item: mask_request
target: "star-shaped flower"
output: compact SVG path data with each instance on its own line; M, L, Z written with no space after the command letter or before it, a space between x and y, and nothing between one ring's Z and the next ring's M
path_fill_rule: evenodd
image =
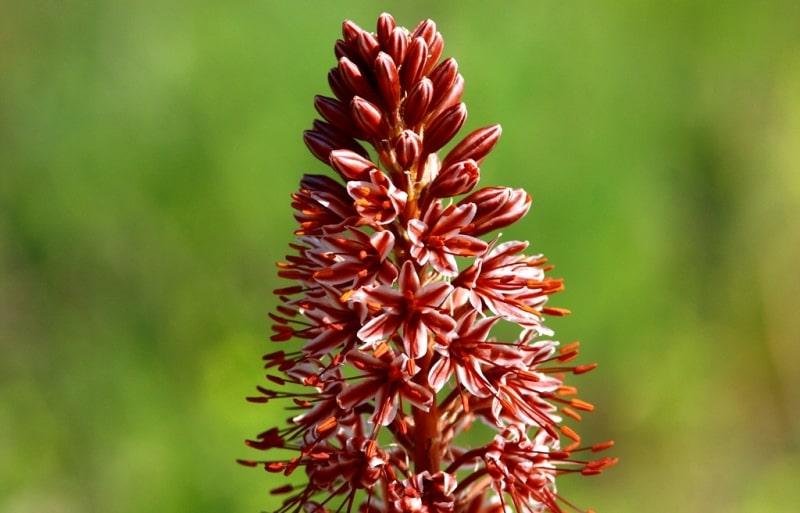
M429 347L428 341L430 333L446 336L453 330L456 324L455 320L439 308L452 290L452 285L443 281L430 281L422 286L416 266L410 261L406 261L401 269L396 287L388 285L360 289L353 294L351 299L364 302L376 308L381 312L362 327L358 333L358 337L369 346L375 346L380 342L388 339L400 330L404 351L411 359L419 359L427 354Z

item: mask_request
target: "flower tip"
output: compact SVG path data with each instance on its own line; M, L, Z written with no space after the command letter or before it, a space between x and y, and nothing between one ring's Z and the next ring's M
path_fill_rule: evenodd
M390 13L386 12L382 12L384 13L381 13L378 19L378 24L385 24L391 26L391 25L395 25L395 21L393 17Z
M544 307L541 309L541 313L547 315L563 317L571 314L571 311L569 309L554 307Z
M429 43L436 31L436 25L434 21L430 19L425 19L418 24L415 28L412 34L412 38L415 37L421 37Z
M577 375L585 373L590 371L596 368L599 365L596 363L592 363L590 364L580 365L576 366L573 370L573 374Z
M608 441L601 443L596 444L591 446L591 451L593 452L597 452L605 450L610 448L614 446L615 442L612 440L608 440Z
M358 36L363 30L361 27L351 20L343 20L342 29L342 34L344 38L345 42L352 43L356 40Z
M570 401L570 406L577 409L587 411L594 411L594 405L580 399L575 398Z
M467 136L452 149L445 158L442 165L445 167L460 161L471 159L480 164L487 155L496 145L501 135L502 131L501 125L497 124L475 130Z

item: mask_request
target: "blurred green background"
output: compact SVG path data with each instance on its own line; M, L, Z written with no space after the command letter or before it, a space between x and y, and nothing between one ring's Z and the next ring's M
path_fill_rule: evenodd
M445 55L456 57L466 81L467 130L498 122L505 128L501 143L483 165L483 184L525 187L534 197L533 210L505 236L532 240L532 252L545 252L568 287L552 304L573 309L573 316L551 323L562 341L583 340L584 362L599 361L599 369L571 381L599 408L578 427L588 442L615 438L621 463L599 478L566 477L559 482L564 496L600 512L700 512L759 513L793 511L800 502L800 271L800 2L788 1L475 2L471 1L189 2L173 0L117 2L6 0L0 4L0 513L258 512L275 506L268 492L277 478L235 465L234 458L255 456L241 443L286 414L243 401L261 380L260 355L270 350L268 312L274 307L275 261L282 259L294 228L288 199L303 172L322 172L300 138L315 116L312 95L327 92L326 72L335 64L332 49L345 17L373 30L378 13L388 10L405 27L433 17L446 40Z

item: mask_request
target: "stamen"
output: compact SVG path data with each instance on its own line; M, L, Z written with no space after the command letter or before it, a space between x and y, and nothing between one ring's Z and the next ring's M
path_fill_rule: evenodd
M585 401L576 398L571 400L570 401L570 405L575 408L586 411L594 411L594 405Z
M559 427L560 431L569 438L575 441L576 442L580 442L581 439L579 435L568 426L564 425L563 425ZM566 450L570 451L570 449Z
M547 315L558 316L563 316L570 315L571 311L567 309L563 308L549 307L543 307L540 312Z
M578 393L578 389L573 386L561 385L556 392L556 393L561 396L568 396L575 395Z
M559 348L559 353L562 354L574 352L579 347L580 343L579 341L575 341Z
M294 490L294 486L290 484L287 484L270 490L270 494L275 495L283 494L288 493Z
M599 365L596 363L592 363L590 364L580 365L575 367L572 372L577 375L585 373L590 371L596 368Z
M614 446L615 444L614 440L611 440L591 446L591 451L593 452L597 452L602 451Z

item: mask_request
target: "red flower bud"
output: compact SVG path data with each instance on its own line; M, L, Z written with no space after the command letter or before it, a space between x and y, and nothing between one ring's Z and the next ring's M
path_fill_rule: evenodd
M368 101L356 95L350 102L351 112L354 120L358 126L365 134L367 139L378 139L382 137L381 123L382 119L381 111L374 105Z
M314 100L314 104L317 111L327 122L337 129L355 138L364 139L363 133L358 126L354 123L346 106L340 101L336 99L317 95Z
M404 89L409 89L418 81L423 77L423 73L424 67L427 61L428 53L428 47L425 41L421 38L414 38L409 47L400 71L401 77L401 83Z
M377 168L372 161L350 150L342 149L330 151L330 163L335 170L347 180L368 180L370 171Z
M453 85L458 75L458 66L454 58L448 58L437 66L432 72L429 78L433 84L434 92L432 101L435 106L446 96Z
M378 103L378 96L377 94L358 66L352 61L346 57L339 59L339 71L341 78L344 83L353 94L361 97L371 102Z
M433 96L433 84L428 78L424 78L416 83L407 96L405 102L404 120L407 127L416 127L426 115Z
M504 187L488 187L479 190L460 201L458 205L472 203L477 206L477 211L470 227L463 230L467 234L474 236L479 236L507 226L515 222L527 214L531 203L531 198L523 189L512 189Z
M444 47L444 42L442 36L437 32L434 36L432 41L428 42L428 59L423 74L426 75L430 73L438 62L442 54Z
M430 192L436 197L442 198L454 196L467 193L474 188L479 180L480 174L479 168L474 160L469 159L464 161L458 162L445 167L435 178L430 186Z
M422 38L428 45L432 42L434 37L436 33L436 23L432 20L428 19L420 22L418 24L413 31L411 35L411 39L418 38Z
M380 92L390 112L396 111L400 102L400 82L397 67L393 59L386 52L379 52L375 60L375 74Z
M343 102L348 103L354 94L343 80L340 71L338 67L333 67L328 74L328 83L331 90L338 99Z
M464 103L459 103L444 112L431 122L423 136L423 153L431 153L436 151L449 142L462 126L467 116L467 111Z
M446 167L451 164L460 161L470 159L480 164L484 158L494 147L498 141L501 134L502 130L500 125L491 125L474 131L468 135L451 150L442 162L442 166Z
M372 63L380 50L380 45L375 37L371 34L363 30L358 36L356 43L359 53L359 54L365 63Z
M342 25L342 34L346 43L351 44L355 43L357 39L358 35L364 31L361 27L354 22L350 20L345 20Z
M385 47L385 51L391 56L396 63L403 63L406 57L409 44L408 38L403 29L396 27L392 32L388 45Z
M390 40L393 32L396 27L396 23L393 17L389 13L384 13L379 16L377 24L377 37L381 47L386 48L390 46Z
M422 143L418 134L410 130L404 130L397 139L394 146L397 162L403 170L407 170L414 166L419 158L422 150Z

